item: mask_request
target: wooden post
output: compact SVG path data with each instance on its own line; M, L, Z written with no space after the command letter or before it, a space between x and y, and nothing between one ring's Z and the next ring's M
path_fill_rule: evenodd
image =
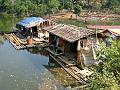
M92 49L94 61L94 63L97 59L96 54L92 43Z
M81 53L80 48L81 50L80 40L78 41L77 50L77 65L79 65L81 61Z
M96 31L96 44L99 45L100 45L99 42L97 34L97 28Z

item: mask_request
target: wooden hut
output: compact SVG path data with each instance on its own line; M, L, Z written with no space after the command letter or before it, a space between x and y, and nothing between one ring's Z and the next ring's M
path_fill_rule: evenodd
M51 22L48 20L42 19L44 18L36 17L29 17L27 18L26 18L17 23L16 26L21 34L27 37L29 36L34 38L33 39L35 38L35 40L38 40L38 38L42 40L50 38L49 37L49 36L48 32L45 31L41 28L46 27L51 25Z
M16 28L19 30L16 30L16 32L9 34L4 35L6 36L6 37L16 49L22 49L32 47L38 46L39 45L43 47L48 45L49 37L49 33L41 28L47 27L52 25L52 22L48 20L42 19L44 18L36 17L29 17L27 18L26 18L22 20L16 24Z
M120 26L107 26L93 25L88 25L87 28L90 29L94 29L98 31L98 33L101 33L107 36L111 36L109 37L115 38L120 37Z
M87 39L88 38L92 35L96 33L92 30L84 28L79 27L72 25L58 24L56 25L44 28L44 30L48 31L50 35L49 38L49 49L50 47L49 51L53 54L57 56L60 56L61 59L62 57L65 62L75 62L75 64L80 65L81 65L81 60L85 59L84 60L87 58L84 59L84 55L86 58L85 54L86 55L85 53L89 51L87 51L84 53L81 52L85 51L85 47L89 45L86 44L90 44L89 43ZM71 65L73 64L68 63ZM92 55L93 57L93 52ZM91 59L90 57L89 60ZM89 57L88 55L87 57Z

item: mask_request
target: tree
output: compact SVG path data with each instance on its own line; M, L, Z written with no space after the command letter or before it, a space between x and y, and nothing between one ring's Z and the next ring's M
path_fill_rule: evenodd
M58 11L60 4L61 3L57 0L49 0L49 6L48 4L49 10L49 11L53 13L57 11Z
M64 8L70 10L72 10L72 2L69 0L65 0L64 3Z
M9 3L10 5L9 0L1 0L0 5L0 6L3 11L7 11L5 10L8 9Z
M120 5L120 1L118 0L107 0L106 5L107 8L112 8L112 10L115 6L116 7Z
M78 4L77 3L74 7L74 12L76 15L76 19L78 15L79 16L82 10L82 7Z

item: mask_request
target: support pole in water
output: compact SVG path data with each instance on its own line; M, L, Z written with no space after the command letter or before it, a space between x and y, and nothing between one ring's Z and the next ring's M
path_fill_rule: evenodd
M81 62L81 49L80 40L78 41L77 50L77 64L78 66Z

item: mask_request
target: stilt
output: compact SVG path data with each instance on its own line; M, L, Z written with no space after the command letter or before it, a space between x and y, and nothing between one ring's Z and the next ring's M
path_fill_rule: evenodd
M77 65L80 65L81 61L81 53L80 48L81 50L80 40L78 41L77 50Z

